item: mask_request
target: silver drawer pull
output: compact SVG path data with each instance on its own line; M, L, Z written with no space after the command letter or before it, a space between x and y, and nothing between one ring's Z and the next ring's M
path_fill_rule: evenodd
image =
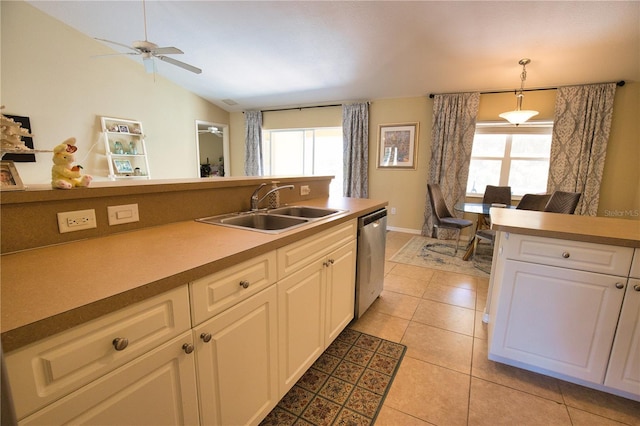
M247 281L245 280L241 280L239 284L242 288L247 289L250 285L251 284Z
M202 333L200 336L201 339L206 343L210 342L212 338L212 335L209 333Z
M622 289L626 286L622 283L618 282L619 283L615 283L617 284L615 285L617 289Z
M568 252L563 252L562 255L562 257L566 259L570 257L570 253Z
M193 344L189 343L184 343L186 344L183 344L182 348L186 354L189 354L193 352L194 351L194 347Z
M634 285L634 287L633 287L635 291L640 292L640 285L636 285L638 284Z
M115 338L112 342L113 345L116 351L121 351L128 347L128 339L126 338Z

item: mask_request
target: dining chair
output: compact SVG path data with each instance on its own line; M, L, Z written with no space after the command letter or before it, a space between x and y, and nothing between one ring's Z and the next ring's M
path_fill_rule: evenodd
M544 208L543 212L552 212L557 213L572 214L574 213L580 198L581 193L574 192L554 191Z
M497 186L487 185L484 194L482 204L503 204L507 205L507 206L511 204L511 186Z
M516 209L523 210L543 211L545 207L551 196L551 194L524 194L519 203L517 204Z
M437 229L439 228L452 229L457 231L456 247L453 256L456 256L458 249L461 231L464 228L471 226L473 222L465 219L454 217L446 205L441 189L439 184L428 184L428 192L434 220L433 229L437 237Z

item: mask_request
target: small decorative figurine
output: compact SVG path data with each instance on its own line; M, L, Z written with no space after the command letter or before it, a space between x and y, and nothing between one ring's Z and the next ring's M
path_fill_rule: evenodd
M70 189L76 187L88 187L93 178L88 175L82 175L80 171L82 167L78 165L72 166L75 161L74 154L77 150L75 138L69 138L62 143L54 147L52 174L52 188L57 189Z

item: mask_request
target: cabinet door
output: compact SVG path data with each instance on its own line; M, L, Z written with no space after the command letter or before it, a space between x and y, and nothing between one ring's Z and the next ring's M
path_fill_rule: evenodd
M624 294L622 279L618 277L507 260L505 266L503 280L489 352L491 360L494 355L562 374L596 383L603 383L605 371Z
M200 410L202 424L211 425L237 425L258 424L278 402L277 351L277 293L275 285L266 289L216 316L194 329L195 336Z
M629 279L614 342L606 377L605 385L640 396L640 279Z
M330 266L326 268L327 279L326 290L326 315L325 338L325 348L338 336L354 317L355 297L355 273L356 241L353 241L332 253L328 256Z
M199 423L194 353L188 354L182 349L183 344L192 344L192 335L189 330L180 336L141 356L109 374L100 378L20 421L20 425L56 425L60 424L113 425L192 425Z
M284 395L296 382L321 354L324 350L325 296L325 267L321 261L316 262L278 282L279 336L279 344L280 396Z

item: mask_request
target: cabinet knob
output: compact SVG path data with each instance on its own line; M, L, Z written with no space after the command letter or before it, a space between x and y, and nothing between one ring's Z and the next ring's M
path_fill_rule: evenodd
M636 285L638 284L634 285L634 287L633 287L635 291L640 292L640 285Z
M328 260L329 264L332 264L330 265L334 264L334 259L330 259Z
M128 345L128 339L126 338L115 338L112 342L113 345L116 351L121 351L125 349Z
M200 336L201 339L206 343L210 342L212 335L209 333L202 333Z
M328 261L324 261L326 262L323 262L323 266L325 267L329 267L330 265Z
M193 344L189 343L184 343L186 344L183 344L182 348L186 354L189 354L193 352L194 351L194 347Z
M245 280L241 280L239 284L242 288L247 289L250 285L251 284L247 281Z
M562 255L562 257L566 259L570 257L570 253L568 252L563 252Z
M626 286L623 283L619 282L617 283L615 284L617 285L615 285L617 289L622 289Z

